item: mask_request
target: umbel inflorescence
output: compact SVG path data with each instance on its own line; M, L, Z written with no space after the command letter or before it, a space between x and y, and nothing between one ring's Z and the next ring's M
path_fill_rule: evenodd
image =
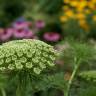
M5 43L4 44L0 46L0 70L1 72L7 70L11 71L14 70L32 70L32 72L36 74L40 74L41 72L42 71L47 68L54 66L54 60L55 60L57 56L57 52L53 49L53 47L43 42L38 40L25 39L23 40L16 40Z

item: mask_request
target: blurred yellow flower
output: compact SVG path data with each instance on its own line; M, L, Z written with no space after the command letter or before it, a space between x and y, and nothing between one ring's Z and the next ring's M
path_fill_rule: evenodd
M93 21L96 21L96 15L93 16Z
M69 3L71 1L69 0L64 0L64 3Z
M82 29L83 28L86 32L89 32L90 27L89 26L87 23L86 19L81 19L83 20L79 20L78 23Z
M88 2L88 7L94 10L95 6L93 2Z
M83 13L79 13L75 15L77 19L85 19L86 17Z
M78 5L80 5L77 7L84 8L87 6L87 1L85 0L84 1L80 1Z
M61 22L65 22L69 19L65 16L61 16L60 19Z
M80 26L81 24L81 26L86 24L87 23L85 19L80 20L78 22Z
M74 17L74 12L71 10L69 10L65 12L65 16L72 18Z
M88 19L87 18L88 16L93 18L91 19L94 21L96 21L96 0L64 0L64 8L63 6L64 15L61 19L62 22L68 21L68 19L72 18L70 19L75 19L79 22L78 23L83 29L88 30L89 30Z
M90 14L91 12L91 10L89 9L85 9L84 12L86 14Z
M76 7L79 3L77 1L73 1L69 4L73 7Z

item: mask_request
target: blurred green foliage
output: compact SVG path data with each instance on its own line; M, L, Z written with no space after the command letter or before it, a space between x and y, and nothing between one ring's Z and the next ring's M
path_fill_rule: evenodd
M22 15L25 9L24 0L11 0L13 1L5 0L0 0L0 8L1 6L0 11L0 22L4 23L3 24L3 26L4 26L11 22L18 17Z
M4 23L4 25L9 24L7 23L11 22L18 17L25 15L24 16L26 17L35 19L46 18L50 15L56 15L54 16L52 17L54 17L60 13L61 8L62 6L61 7L62 3L62 0L54 0L50 2L49 0L34 0L36 1L32 0L11 0L13 1L5 0L0 0L0 21Z

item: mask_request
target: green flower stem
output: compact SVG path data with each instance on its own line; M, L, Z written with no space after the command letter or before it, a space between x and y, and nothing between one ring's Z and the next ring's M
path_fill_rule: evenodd
M70 89L74 78L80 65L80 61L82 60L79 60L77 64L75 62L76 65L74 69L70 79L68 83L67 89L64 93L66 94L63 96L69 96Z
M2 88L1 87L1 92L2 96L6 96L6 93L4 89Z
M19 85L16 91L16 96L22 96L21 91L19 87Z

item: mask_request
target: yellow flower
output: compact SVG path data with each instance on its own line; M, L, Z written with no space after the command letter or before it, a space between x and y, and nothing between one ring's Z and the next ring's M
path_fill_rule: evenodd
M95 15L92 17L93 21L96 21L96 15Z
M86 9L83 11L87 14L90 14L91 12L91 10L90 9Z
M91 0L93 4L94 2L96 5L96 0Z
M65 4L66 3L69 3L71 1L69 0L63 0Z
M83 8L87 6L87 2L85 1L81 1L80 3L79 1L79 6L77 7Z
M65 16L61 16L60 19L61 22L66 22L68 19L69 18Z
M94 3L90 2L88 2L88 7L92 9L96 8L95 7Z
M73 1L69 4L73 7L74 7L78 6L78 2L77 1Z
M87 20L80 20L79 23L80 27L82 28L87 32L89 32L89 27L86 21Z
M86 20L84 19L80 20L78 22L80 26L82 26L86 24Z
M74 12L71 10L69 10L65 12L65 16L69 17L71 17L69 18L74 17Z
M76 16L77 19L85 19L86 18L85 14L81 13L77 13Z
M83 8L79 7L77 7L76 10L76 12L83 12L85 10Z
M88 31L89 30L89 26L87 22L87 19L86 19L88 15L89 15L93 14L96 10L96 0L64 0L64 4L65 4L63 7L64 12L64 16L63 16L59 19L64 22L67 21L69 20L67 19L73 18L71 19L76 19L81 27L86 30ZM96 21L96 16L95 14L92 18L93 21Z

